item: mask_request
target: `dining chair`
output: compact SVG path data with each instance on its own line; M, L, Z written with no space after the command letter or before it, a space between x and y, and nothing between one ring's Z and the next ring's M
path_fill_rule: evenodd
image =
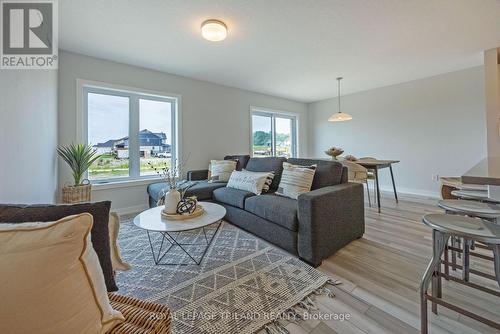
M374 184L374 201L376 204L377 199L376 194L376 188L375 175L373 171L369 170L367 170L367 176L368 180L372 180ZM376 160L377 160L376 158L367 156L368 157L362 157L358 159Z
M342 160L340 161L348 170L348 180L352 182L361 183L366 185L367 192L369 204L370 208L371 206L371 200L368 182L368 170L364 167L354 162L346 160Z

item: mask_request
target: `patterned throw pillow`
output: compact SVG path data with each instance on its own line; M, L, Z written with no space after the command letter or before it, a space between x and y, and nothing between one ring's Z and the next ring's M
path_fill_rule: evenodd
M231 174L236 168L237 162L232 160L211 160L209 168L209 182L215 182L213 183L222 182L226 182L230 179Z
M279 186L276 194L281 196L288 197L293 199L297 199L300 194L310 191L314 177L316 165L308 166L303 166L295 165L285 162L283 164L283 171Z
M266 193L269 192L270 188L270 184L271 185L273 180L275 176L275 173L273 172L269 172L268 174L267 172L267 177L264 185L262 191L262 193Z
M261 194L264 186L269 176L269 172L252 172L244 170L242 171L233 171L228 182L227 187L246 191L251 192L257 195Z

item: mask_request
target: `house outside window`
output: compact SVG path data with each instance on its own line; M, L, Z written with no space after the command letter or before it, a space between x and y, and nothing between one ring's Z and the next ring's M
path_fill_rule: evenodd
M266 157L271 156L284 157L288 158L297 156L297 116L291 113L275 111L252 107L251 110L251 151L253 157Z
M103 156L89 168L88 177L93 183L139 179L158 175L151 166L158 168L175 164L177 160L178 144L178 97L149 94L137 91L122 90L113 88L89 85L83 85L84 140Z

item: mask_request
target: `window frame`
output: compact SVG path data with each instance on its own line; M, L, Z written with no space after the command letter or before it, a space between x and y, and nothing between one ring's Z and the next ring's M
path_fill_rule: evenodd
M250 153L252 157L254 157L253 142L253 116L271 117L271 147L272 157L276 157L276 118L288 119L291 120L292 127L291 132L291 143L292 147L291 152L291 157L294 158L298 157L299 150L298 145L299 114L291 112L270 109L268 108L250 106Z
M129 183L132 181L144 181L161 179L156 175L140 175L140 143L139 139L140 125L140 112L139 101L143 99L171 103L171 161L173 165L177 161L181 161L180 136L181 129L180 112L181 96L177 94L151 91L138 88L128 87L99 82L95 82L77 79L77 89L78 93L77 98L77 142L82 142L88 144L88 94L91 93L125 97L129 98L129 177L124 177L108 178L104 179L90 180L95 185L115 183ZM88 171L84 177L88 178Z

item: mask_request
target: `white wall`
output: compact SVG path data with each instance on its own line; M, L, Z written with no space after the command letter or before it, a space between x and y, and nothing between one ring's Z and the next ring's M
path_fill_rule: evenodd
M57 70L0 70L0 203L52 203L55 199L57 180L56 158L57 136Z
M327 122L328 117L337 110L336 98L309 104L309 152L311 156L326 157L323 151L332 146L340 146L348 153L358 157L371 156L382 159L391 159L402 160L394 169L398 190L402 192L437 196L440 183L432 179L432 175L451 176L459 176L486 156L486 131L484 85L484 71L483 66L469 69L405 83L353 94L341 97L342 109L353 116L353 121L334 123ZM382 189L390 190L390 178L388 170L383 170L380 177ZM344 79L344 85L349 83Z
M186 169L206 168L210 159L221 158L226 154L240 154L249 153L250 141L249 106L256 106L299 113L300 117L299 122L299 152L301 156L307 156L307 108L306 104L187 78L62 51L59 57L59 144L66 144L77 140L76 135L76 79L91 80L169 93L181 94L182 98L181 114L182 120L182 153L184 157L190 156ZM142 185L131 188L107 189L93 192L93 200L106 199L113 200L115 209L136 209L146 204L146 185ZM61 165L61 171L59 180L61 184L68 181L67 167Z
M487 131L488 155L490 157L500 157L500 60L500 48L496 48L494 49L486 50L484 54L485 74L485 87L486 105Z

